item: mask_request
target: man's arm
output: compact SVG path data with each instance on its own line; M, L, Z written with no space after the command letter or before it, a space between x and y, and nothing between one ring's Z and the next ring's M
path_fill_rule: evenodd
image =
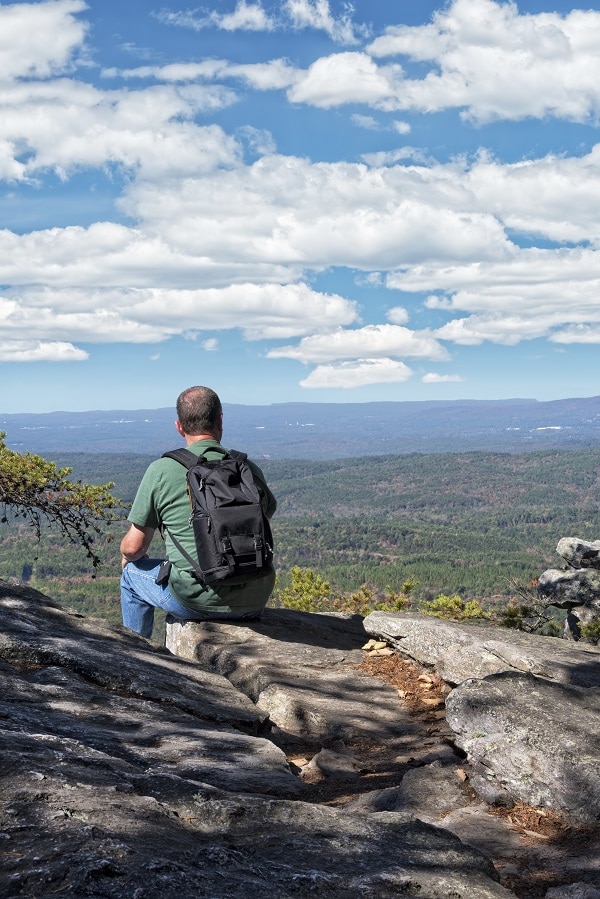
M154 536L155 528L147 527L143 527L132 523L130 528L123 538L120 545L120 549L122 556L122 568L130 561L134 561L145 556Z

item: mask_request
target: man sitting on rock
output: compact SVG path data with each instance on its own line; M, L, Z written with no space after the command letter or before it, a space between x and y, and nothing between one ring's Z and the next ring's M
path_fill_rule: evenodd
M126 627L149 639L152 634L155 608L160 608L178 618L196 620L246 620L259 618L274 586L275 574L271 569L267 575L242 584L209 586L197 577L184 555L196 556L194 533L190 525L190 504L187 487L187 469L179 462L171 458L160 458L150 464L143 477L128 517L131 527L122 539L120 548L122 556L121 599L123 622ZM187 444L187 449L198 456L205 454L208 460L221 459L225 451L220 442L223 431L223 415L221 403L216 393L207 387L195 386L183 391L178 398L176 428ZM147 553L156 530L163 529L167 554L171 566L169 575L163 579L159 574L163 560L148 557ZM276 510L276 501L259 467L248 461L261 495L261 505L268 519Z

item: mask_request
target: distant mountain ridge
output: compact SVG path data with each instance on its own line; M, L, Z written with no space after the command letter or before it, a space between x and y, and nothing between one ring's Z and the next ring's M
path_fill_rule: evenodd
M515 453L544 449L572 449L600 445L600 396L540 402L532 399L382 402L366 403L284 403L262 406L224 404L225 445L245 450L256 459L325 459L387 454L487 451ZM159 454L182 443L174 427L175 409L169 407L160 409L6 414L0 414L0 430L7 432L7 446L21 452L29 451L47 455L69 452Z

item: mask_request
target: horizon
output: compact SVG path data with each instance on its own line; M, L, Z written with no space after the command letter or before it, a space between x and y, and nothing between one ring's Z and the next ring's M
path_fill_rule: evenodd
M600 7L557 0L426 0L393 4L378 0L222 0L193 10L174 0L153 7L142 0L41 0L0 4L0 400L4 415L170 408L187 384L209 384L228 405L489 402L575 400L599 370L600 318Z
M541 400L531 397L506 397L498 399L459 398L455 399L395 400L349 400L341 402L310 400L296 400L267 403L255 403L223 402L223 407L236 407L265 409L282 406L345 406L358 405L362 406L397 405L507 405L513 404L520 405L541 405L553 403L599 399L600 394L592 394L552 398L548 400ZM29 416L124 413L131 412L139 413L148 412L168 412L176 415L175 403L171 405L151 407L97 407L82 409L53 409L40 412L32 411L6 412L0 411L0 424L4 417Z

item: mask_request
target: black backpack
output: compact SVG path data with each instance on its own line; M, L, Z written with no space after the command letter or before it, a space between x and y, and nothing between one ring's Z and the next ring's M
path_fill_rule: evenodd
M223 458L209 461L204 455L198 456L185 448L163 453L163 457L173 458L187 468L188 491L191 505L190 523L193 527L198 561L194 560L183 548L171 533L170 536L174 544L191 565L197 578L207 585L227 585L242 584L267 575L273 571L273 544L270 524L263 511L261 500L263 492L254 479L246 454L232 450L223 450Z

